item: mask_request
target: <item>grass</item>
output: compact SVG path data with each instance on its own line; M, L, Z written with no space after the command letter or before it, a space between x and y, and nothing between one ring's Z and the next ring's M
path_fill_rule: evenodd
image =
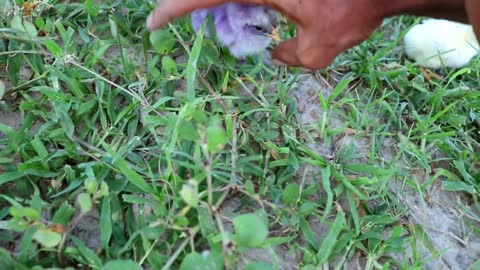
M153 2L134 0L127 1L77 2L48 0L32 2L0 0L0 80L6 87L0 87L0 251L0 269L143 269L283 269L290 265L297 269L341 269L348 263L358 261L363 269L422 269L447 251L437 246L428 227L414 218L409 198L415 197L419 206L448 203L431 201L436 193L453 193L460 198L456 206L465 235L454 235L468 247L478 234L478 191L480 187L480 62L476 59L463 69L443 71L443 78L427 79L426 73L404 58L401 48L401 36L415 20L407 17L389 19L369 40L341 55L328 69L308 74L332 88L315 93L310 101L294 98L305 77L302 70L283 67L268 69L257 57L240 64L212 41L193 34L187 19L182 19L163 30L150 34L145 30L145 19L153 7ZM286 29L285 38L292 34L292 29ZM315 115L304 112L315 107Z

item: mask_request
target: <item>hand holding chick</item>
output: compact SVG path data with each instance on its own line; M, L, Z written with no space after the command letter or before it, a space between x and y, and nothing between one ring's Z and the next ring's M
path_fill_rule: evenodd
M384 18L394 15L405 14L449 18L467 22L467 9L472 22L480 35L480 1L476 0L393 0L389 1L367 0L266 0L236 0L237 3L265 5L285 15L297 25L297 37L282 43L276 47L272 54L273 58L293 66L301 66L313 69L322 68L330 64L337 55L367 39L370 35L382 22ZM147 25L150 30L162 27L171 20L188 14L198 9L209 8L231 2L231 0L164 0L158 6L148 19Z
M302 66L314 69L327 66L338 54L368 38L374 29L382 23L382 16L377 13L373 0L350 1L346 0L305 0L301 1L291 0L242 0L233 2L265 5L285 15L297 25L297 34L296 38L283 42L273 50L272 57L282 62L295 66ZM161 27L173 19L188 14L198 9L215 7L232 1L216 0L163 0L149 18L147 25L150 30ZM371 16L364 16L370 12Z

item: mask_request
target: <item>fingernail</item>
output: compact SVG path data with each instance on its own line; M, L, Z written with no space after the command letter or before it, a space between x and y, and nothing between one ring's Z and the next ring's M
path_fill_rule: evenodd
M146 24L147 28L151 30L152 26L152 24L153 14L151 14L147 17Z
M277 59L272 59L272 63L276 65L283 66L287 66L287 64Z

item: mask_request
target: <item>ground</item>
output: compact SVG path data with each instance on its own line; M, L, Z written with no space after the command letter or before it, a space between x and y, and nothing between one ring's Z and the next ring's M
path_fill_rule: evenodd
M0 0L0 156L0 269L118 269L118 263L126 269L480 269L480 254L478 189L480 181L480 61L474 58L465 69L423 70L403 56L401 37L416 20L409 17L391 18L365 42L339 56L329 68L314 72L295 68L266 66L256 56L239 62L212 41L194 35L186 17L163 30L149 35L144 22L154 3L137 0L76 3L68 1L13 2ZM294 34L292 28L284 24L284 39Z

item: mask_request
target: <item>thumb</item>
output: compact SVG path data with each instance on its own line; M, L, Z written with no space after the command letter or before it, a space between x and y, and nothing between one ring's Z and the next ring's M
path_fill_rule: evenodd
M338 49L334 47L327 47L319 45L314 47L310 46L306 47L304 43L300 45L301 41L298 36L297 37L286 41L280 44L273 50L272 55L273 60L278 62L278 61L291 66L299 66L313 70L317 69L321 69L327 67L334 59L339 53Z
M279 45L275 47L272 53L272 57L274 61L280 62L291 66L301 66L301 62L297 55L298 42L298 38L293 38L279 44Z

